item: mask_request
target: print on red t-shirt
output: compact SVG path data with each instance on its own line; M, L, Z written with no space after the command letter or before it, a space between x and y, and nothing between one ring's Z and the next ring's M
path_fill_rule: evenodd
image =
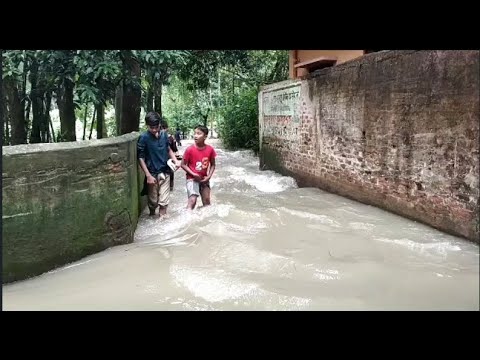
M203 177L207 176L207 171L211 161L211 159L216 158L217 155L213 147L209 145L205 145L204 149L198 149L195 145L191 145L191 146L187 148L183 156L184 161L193 172L198 174ZM193 179L193 177L188 173L186 173L187 179Z

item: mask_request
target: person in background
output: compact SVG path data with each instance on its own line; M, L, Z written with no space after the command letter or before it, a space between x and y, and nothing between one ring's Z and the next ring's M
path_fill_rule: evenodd
M180 131L179 128L177 128L175 134L175 139L178 145L178 146L182 146L181 141Z
M175 156L177 160L179 156L178 153L178 149L174 137L169 133L168 139L170 148L171 148L175 155ZM170 171L170 191L172 191L174 187L174 172L172 171ZM166 128L165 131L168 131L168 128Z

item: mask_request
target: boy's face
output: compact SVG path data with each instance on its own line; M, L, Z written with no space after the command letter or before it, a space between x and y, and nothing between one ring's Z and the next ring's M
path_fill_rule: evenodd
M194 136L194 140L196 144L203 144L205 142L206 136L200 129L195 129Z
M160 130L160 126L158 125L147 125L148 131L152 134L156 136L158 136L159 130Z

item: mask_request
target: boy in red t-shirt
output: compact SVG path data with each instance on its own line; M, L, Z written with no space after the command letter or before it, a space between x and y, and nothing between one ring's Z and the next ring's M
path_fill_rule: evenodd
M202 202L204 206L210 205L210 186L209 181L212 176L215 169L215 158L217 155L213 147L204 143L208 134L208 128L199 124L195 129L194 138L195 144L190 146L185 150L181 164L181 166L186 172L186 184L188 200L187 208L193 210L196 205L197 197L201 196Z

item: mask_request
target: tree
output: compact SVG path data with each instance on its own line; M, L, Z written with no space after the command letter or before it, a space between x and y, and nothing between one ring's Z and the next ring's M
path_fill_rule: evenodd
M103 138L106 133L105 130L106 130L105 125L105 119L104 106L101 102L97 104L96 103L95 108L97 116L96 122L97 126L96 127L97 135L97 139L99 139Z
M258 150L258 103L257 98L259 87L265 84L286 80L288 76L288 52L284 50L276 51L219 51L197 50L189 52L185 66L179 68L175 79L166 91L166 112L169 118L182 128L190 129L195 125L201 123L205 125L209 124L212 129L215 122L220 128L220 133L226 146L232 148L245 147Z
M162 95L164 86L169 84L171 76L186 64L186 60L190 55L189 51L175 50L146 50L144 51L138 51L137 54L140 60L142 68L145 69L146 91L146 101L145 105L146 111L157 111L161 116L163 115L162 106Z
M39 67L37 58L32 60L30 71L30 79L31 87L30 98L30 102L32 106L32 116L33 114L32 123L30 137L30 143L36 143L45 142L45 132L48 128L45 125L46 119L44 99L45 92L44 85L38 77L38 67Z
M258 153L259 147L258 116L258 91L254 88L248 88L236 96L231 103L223 108L223 116L224 120L221 124L220 129L220 134L226 147L231 149L246 148L251 149Z
M97 118L97 138L99 139L106 136L105 115L105 107L109 101L116 106L116 90L122 82L122 64L120 60L118 51L82 50L77 52L75 64L77 68L78 75L77 84L77 93L80 102L86 104L93 103L96 110ZM118 109L120 113L121 106Z
M139 124L141 100L141 88L140 83L141 69L139 61L131 50L120 50L124 73L123 86L122 110L121 123L121 129L120 134L124 134L139 130Z
M4 99L3 88L3 51L4 50L0 49L0 123L2 126L1 138L2 142L2 147L5 143L5 129L6 121L4 109L5 109Z
M168 119L169 125L172 128L178 128L182 131L185 132L201 122L201 116L200 112L203 108L197 104L197 95L196 91L191 91L187 89L187 85L177 77L173 77L166 90L165 103L165 113Z
M74 92L77 72L74 61L77 53L77 50L59 50L51 51L41 50L35 52L35 57L39 65L38 72L48 75L46 88L42 89L47 91L54 90L60 117L60 133L58 136L58 141L76 141L75 112Z
M61 126L58 135L60 141L76 141L76 121L75 110L91 105L96 114L97 139L106 136L105 112L112 104L115 108L115 120L117 135L139 130L141 106L147 111L156 111L169 118L170 126L187 130L200 123L212 126L225 122L224 115L234 113L225 110L227 106L239 105L237 100L251 89L258 91L258 87L266 83L284 80L288 72L288 55L286 51L197 50L54 50L2 51L3 69L2 104L4 116L10 124L3 129L3 138L8 138L11 129L12 143L48 142L54 139L53 128L50 117L51 101L56 101L59 109ZM78 111L78 118L85 122L85 113Z
M23 89L18 85L22 83L22 78L24 70L24 57L22 51L14 50L16 51L6 51L2 53L3 61L3 83L7 101L8 111L7 115L10 121L11 129L11 144L14 145L27 143L27 136L25 120L24 105L24 100L22 97Z

